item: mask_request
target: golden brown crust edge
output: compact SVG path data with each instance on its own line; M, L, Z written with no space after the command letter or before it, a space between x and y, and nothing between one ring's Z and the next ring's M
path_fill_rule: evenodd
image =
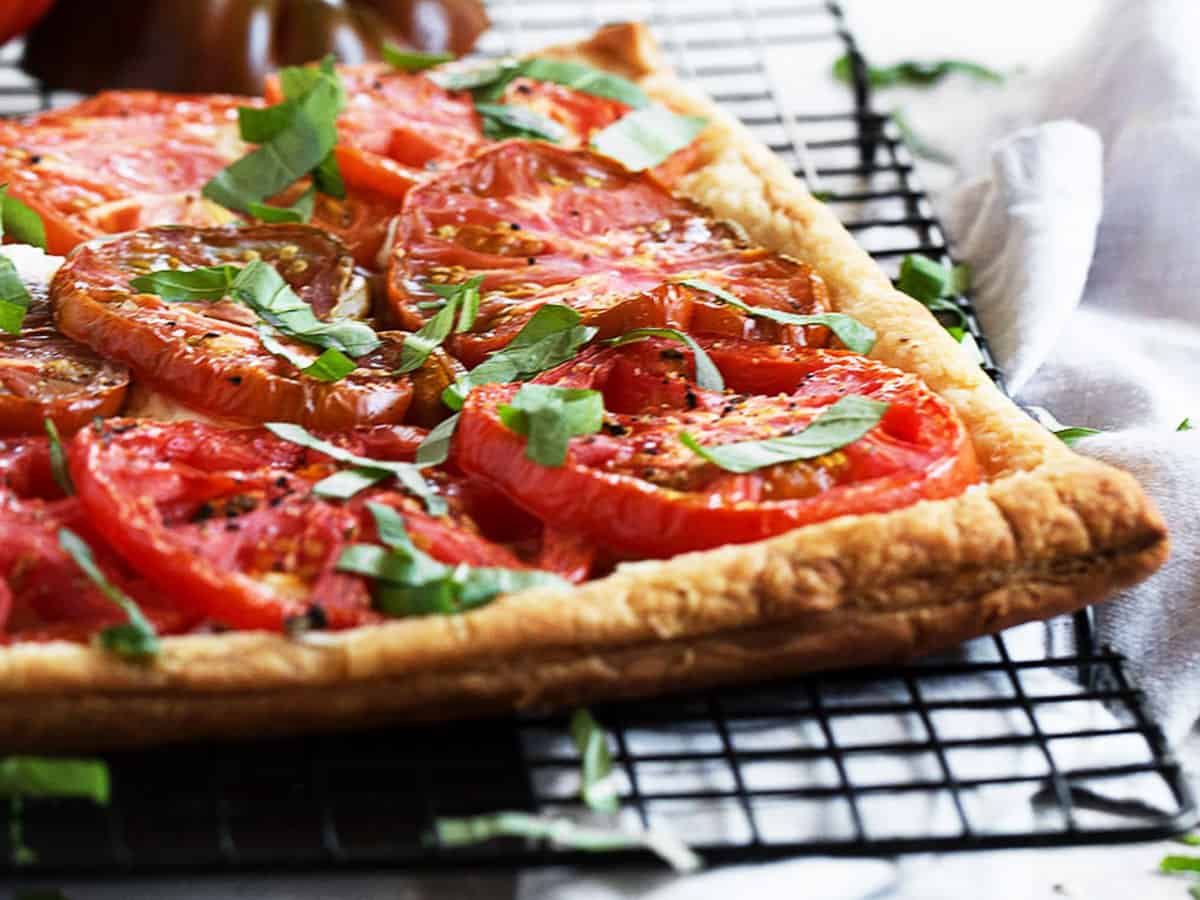
M809 196L777 159L712 104L686 94L663 67L645 28L625 25L606 28L585 44L558 50L640 79L649 92L678 108L701 112L712 124L702 137L706 164L683 184L686 193L743 226L759 242L813 262L829 284L835 306L866 321L882 334L874 357L918 374L950 400L967 422L991 481L951 500L924 503L885 515L849 517L815 525L764 542L623 567L614 575L566 593L546 589L507 597L466 616L421 618L298 641L264 633L169 637L156 665L140 669L76 644L18 645L0 652L0 750L87 749L189 739L287 733L407 718L445 718L495 710L645 694L809 670L893 661L953 645L970 637L1077 608L1143 577L1163 562L1167 543L1162 520L1130 476L1070 452L1002 396L920 305L899 294L825 207Z

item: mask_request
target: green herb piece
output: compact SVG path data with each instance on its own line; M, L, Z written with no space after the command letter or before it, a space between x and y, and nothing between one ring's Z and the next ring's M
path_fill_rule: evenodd
M357 368L355 362L337 349L327 349L313 361L308 356L279 340L277 331L264 323L257 325L256 331L264 348L269 352L284 359L294 366L305 376L325 382L335 382L349 374Z
M876 342L876 334L872 329L850 316L840 313L796 314L765 307L747 305L728 291L699 279L683 279L680 284L706 292L750 315L785 324L800 326L821 325L829 328L847 349L857 353L868 354Z
M485 815L463 818L440 818L435 821L434 832L438 843L445 847L462 847L502 837L520 837L545 840L558 847L589 852L605 852L628 849L643 848L655 853L680 873L696 872L704 866L701 858L674 835L659 830L641 831L581 824L564 817L544 816L516 811L503 811Z
M73 496L76 492L70 475L65 452L57 426L51 419L47 418L44 421L44 429L49 440L49 455L52 475L56 483L67 496Z
M33 301L12 260L4 254L0 254L0 328L6 332L15 335L19 334L25 317Z
M1174 842L1187 846L1200 846L1200 834L1185 834L1174 838Z
M440 516L445 515L447 508L445 501L421 475L418 467L410 463L375 460L360 456L312 435L299 425L275 422L264 426L279 438L319 452L336 461L373 473L380 473L380 480L387 476L394 476L405 491L421 499L429 513ZM331 479L326 479L317 485L325 484Z
M547 141L557 143L567 136L567 129L559 123L522 106L479 102L475 102L475 108L481 119L482 129L485 136L492 140L500 140L515 138Z
M929 86L954 73L960 73L980 82L1001 83L1006 79L999 72L977 63L956 59L934 61L902 61L887 67L867 66L867 80L873 88L888 88L898 86ZM853 69L850 57L847 53L833 63L833 74L836 79L849 84L853 84Z
M468 330L473 324L478 312L480 301L479 288L484 276L477 276L467 281L453 285L430 284L426 286L443 298L446 304L415 333L406 335L401 350L400 366L394 374L405 374L421 367L433 351L442 344L452 331L460 333Z
M593 135L591 141L592 149L621 163L626 169L636 172L655 167L679 150L690 145L705 127L707 123L702 117L680 115L662 106L651 105L633 111Z
M290 207L279 207L262 203L254 202L248 204L248 212L258 220L269 223L306 223L310 221L314 211L316 194L316 188L315 184L309 187Z
M152 624L145 618L137 604L108 579L96 563L90 547L79 536L69 529L61 527L58 532L58 542L62 548L105 596L124 611L128 619L127 623L106 628L99 635L100 646L106 650L131 661L144 661L156 655L160 647L158 637Z
M638 328L618 337L607 340L611 345L616 346L645 339L651 337L663 337L680 341L692 351L694 359L696 382L698 386L707 390L724 391L725 387L723 378L718 368L709 356L690 335L672 328Z
M725 470L737 473L748 473L767 466L815 458L842 448L860 439L878 424L888 409L889 404L856 395L850 395L840 399L824 410L799 433L783 437L705 446L685 432L680 434L680 441L698 455Z
M574 711L569 724L569 731L576 747L581 756L581 796L588 807L598 812L613 813L619 809L619 800L612 770L612 761L606 733L588 710L581 708Z
M432 53L402 48L386 40L382 48L383 60L396 69L403 72L418 72L450 61L454 59L453 53Z
M391 473L378 470L361 468L350 468L332 474L313 485L312 491L314 495L331 499L347 500L363 490L390 477Z
M34 756L8 756L0 759L0 796L18 797L68 797L89 799L99 805L108 805L110 797L110 780L107 766L102 760L83 758L57 758Z
M573 358L582 346L589 342L596 334L596 328L580 325L582 318L578 312L568 307L556 304L546 304L539 308L508 345L490 356L479 365L443 392L443 402L453 410L459 410L467 394L473 388L482 384L510 382L527 379Z
M604 410L602 393L594 390L566 388L548 385L526 384L520 388L510 404L501 404L498 409L499 418L508 430L528 437L525 456L543 466L558 467L564 464L570 437L598 433L603 422Z
M408 536L402 516L392 507L377 503L368 503L381 541L388 549L371 544L353 544L344 548L336 569L376 579L374 598L377 607L389 615L398 616L459 613L483 605L498 595L540 586L569 586L563 579L544 571L450 565L440 562L416 547Z
M44 250L47 246L44 225L38 214L20 200L8 194L8 183L0 184L0 239L6 235L12 238L17 242L32 245Z
M503 81L505 84L515 76L511 74L519 68L520 63L511 59L503 59L471 68L431 73L428 77L441 87L449 91L472 91L491 86Z
M577 62L548 58L532 58L519 63L516 74L540 81L557 83L581 92L616 100L636 110L650 105L650 99L638 85L620 76Z
M1178 432L1184 432L1194 430L1195 426L1191 422L1190 418L1185 417L1175 429ZM1200 843L1200 838L1198 838L1198 843Z
M1053 434L1069 447L1074 447L1079 440L1086 437L1102 433L1100 430L1086 427L1069 427L1053 431Z
M1167 855L1160 862L1159 870L1166 873L1189 872L1200 872L1200 857L1195 856L1173 855Z
M1194 900L1200 900L1200 884L1194 884L1189 887L1189 893L1190 897Z
M958 327L965 328L968 322L965 312L955 303L947 298L963 293L969 288L970 270L964 265L946 266L923 255L910 254L903 257L896 285L897 289L915 299L934 313L944 313L954 316Z
M442 421L429 432L416 450L416 461L418 465L427 466L438 465L446 461L449 455L450 445L458 423L458 413Z
M226 264L222 265L183 270L169 269L156 271L130 280L130 287L142 293L154 294L169 302L214 301L230 296L234 280L240 271L238 267Z
M828 190L813 190L809 192L813 198L821 202L826 203L832 201L835 197L835 192Z
M250 204L260 204L304 176L312 174L318 189L336 196L345 196L332 152L337 140L336 119L345 102L344 90L333 68L332 58L328 58L318 67L294 67L281 70L280 77L286 100L275 107L238 113L244 139L259 143L259 147L217 173L202 189L203 195L225 207L244 213L251 213Z

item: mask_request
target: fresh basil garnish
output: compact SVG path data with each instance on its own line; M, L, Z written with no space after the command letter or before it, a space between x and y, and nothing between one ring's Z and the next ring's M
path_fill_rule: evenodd
M6 332L15 335L19 334L25 317L33 301L12 260L6 255L0 252L0 328Z
M703 118L678 114L662 106L652 105L637 109L592 135L591 142L592 149L621 163L626 169L636 172L655 167L679 150L691 144L708 123Z
M52 475L56 483L67 496L73 496L76 492L69 471L66 455L57 426L51 419L47 418L44 421L44 429L49 441L49 455Z
M718 368L709 356L690 335L676 329L668 328L639 328L608 341L611 345L616 346L645 339L651 337L662 337L680 341L692 351L694 359L696 385L707 390L724 391L725 387L723 378Z
M1102 433L1101 430L1085 427L1068 427L1051 432L1069 447L1074 447L1079 440L1086 437Z
M108 579L96 563L91 549L84 540L72 531L64 527L58 530L58 541L61 547L104 595L125 612L128 620L125 624L107 627L99 634L99 643L102 648L124 658L134 661L143 661L156 655L161 647L154 626L147 620L136 603Z
M481 102L476 102L475 108L480 117L484 135L492 140L502 140L513 138L548 141L554 143L561 142L568 132L564 126L554 120L521 106Z
M445 305L416 332L405 336L401 351L400 365L394 374L404 374L420 368L425 362L432 351L442 344L452 331L459 333L470 330L478 313L480 298L479 288L484 276L477 276L456 285L429 284L425 286L445 300Z
M8 194L8 183L0 184L0 239L6 235L12 238L17 242L32 245L45 250L47 245L44 225L38 214L20 200Z
M650 105L650 99L637 84L620 76L579 62L549 58L531 58L521 62L517 68L517 75L540 81L556 83L581 92L618 101L634 109L639 109Z
M429 512L434 515L444 515L447 510L446 502L421 475L418 467L406 462L377 460L360 456L313 435L301 426L290 423L268 423L264 426L279 438L319 452L338 462L346 464L378 477L371 481L363 477L360 489L389 476L394 476L405 491L421 499ZM339 473L314 485L314 493L322 496L322 486L343 473ZM339 500L353 495L356 491L349 494L324 494L328 496L339 496Z
M354 371L356 367L354 361L338 350L330 348L323 351L317 359L311 360L303 353L279 340L274 329L265 323L260 323L256 330L263 347L270 353L286 360L307 377L326 382L335 382Z
M588 710L583 708L575 710L570 720L569 731L573 742L581 757L581 797L588 807L599 812L610 813L616 812L619 807L619 799L612 771L612 760L606 733Z
M377 607L389 615L398 616L458 613L483 605L498 595L540 586L569 586L564 580L548 572L445 564L428 555L414 545L408 535L401 515L392 507L377 503L368 503L381 541L387 548L371 544L353 544L345 547L336 568L375 579L374 597Z
M315 184L307 189L290 207L280 207L256 202L248 204L248 212L257 219L264 222L276 224L281 223L308 223L311 219L315 208L316 188Z
M220 171L201 189L204 196L230 209L251 214L251 204L260 204L306 175L312 175L317 189L341 197L345 192L332 153L337 140L336 119L345 102L345 93L333 67L332 56L318 66L286 68L280 71L280 80L286 100L270 108L239 110L239 123L243 138L260 146Z
M599 391L535 384L525 384L518 390L511 403L500 405L497 411L501 421L509 430L527 437L526 457L544 466L557 467L564 464L570 438L595 433L600 430L604 415L603 396Z
M954 73L963 74L975 80L992 83L1002 83L1005 79L1002 74L981 64L959 59L949 59L934 61L907 60L885 67L867 66L867 78L871 87L878 88L888 88L896 86L929 86ZM833 63L833 74L835 78L846 83L853 83L853 69L850 57L847 53Z
M240 271L238 267L226 264L192 269L173 269L159 270L130 280L130 287L142 293L154 294L169 302L208 301L220 300L230 295L234 279Z
M428 77L442 88L449 91L473 91L495 85L500 82L506 84L513 77L510 73L515 72L521 64L511 59L502 59L471 68L433 72Z
M1184 432L1194 430L1194 426L1189 417L1185 417L1175 429L1178 432Z
M968 320L964 310L949 298L963 293L969 289L970 271L966 265L946 266L923 255L909 253L902 260L896 288L921 303L933 313L943 313L955 317L952 327L967 328Z
M829 328L847 349L857 353L867 354L873 348L877 335L872 329L850 316L840 313L797 314L765 307L747 305L728 291L700 279L684 279L677 283L705 292L750 315L784 324L800 326L820 325Z
M453 53L433 53L403 48L385 40L382 49L383 60L398 71L407 72L418 72L450 61L454 59Z
M1159 865L1159 871L1166 873L1195 872L1200 872L1200 857L1181 855L1167 855L1162 858Z
M416 453L416 461L418 465L427 466L438 465L446 461L449 455L450 445L458 423L458 413L442 421L432 429L418 447Z
M580 325L582 318L578 312L568 307L556 304L546 304L539 308L508 345L490 356L443 392L443 402L453 410L459 410L466 395L473 387L491 383L505 383L527 379L573 358L582 346L589 342L597 333L594 327Z
M110 798L110 781L108 767L102 760L83 758L57 758L33 756L8 756L0 759L0 796L13 797L67 797L89 799L99 805L108 805Z
M801 431L789 436L716 445L702 445L691 435L685 432L680 434L680 441L699 456L727 471L738 473L748 473L768 466L815 458L833 452L857 441L877 425L889 408L889 404L856 395L850 395L842 398L824 410Z

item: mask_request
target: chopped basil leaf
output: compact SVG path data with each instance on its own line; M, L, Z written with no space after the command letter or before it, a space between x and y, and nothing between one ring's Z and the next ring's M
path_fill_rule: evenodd
M68 797L90 799L98 805L108 805L110 797L110 781L108 767L102 760L83 758L57 758L33 756L8 756L0 759L0 796L17 797Z
M1188 846L1200 846L1200 834L1187 834L1176 837L1174 840L1178 843Z
M810 195L815 199L823 203L827 203L834 199L836 195L833 191L821 189L817 190L811 190Z
M616 346L653 337L663 337L677 340L683 343L692 351L694 359L696 382L698 386L707 390L724 391L725 387L723 378L718 368L709 356L690 335L672 328L639 328L618 337L609 339L608 343Z
M1167 855L1160 862L1160 871L1169 873L1180 872L1200 872L1200 857L1195 856L1173 855Z
M559 123L524 107L482 102L476 102L475 108L481 119L483 132L490 140L502 140L512 138L543 140L558 143L568 134L567 129Z
M587 709L580 708L574 712L569 723L569 731L576 747L581 756L581 796L587 806L596 811L609 813L616 812L619 807L619 799L612 770L612 761L606 733Z
M840 399L822 412L797 434L782 437L705 446L685 432L680 434L680 441L698 455L725 470L737 473L748 473L767 466L815 458L842 448L858 440L876 426L888 409L889 404L856 395L850 395Z
M845 347L853 352L865 354L870 352L876 340L876 334L872 329L850 316L840 313L796 314L770 308L747 305L728 291L699 279L683 279L680 284L706 292L750 315L785 324L801 326L820 325L828 327Z
M961 265L949 267L922 255L910 254L903 257L896 285L897 289L920 302L932 312L954 315L958 327L965 328L968 322L967 317L962 308L948 298L965 291L969 284L970 275L968 267Z
M127 623L106 628L99 634L99 642L102 648L124 658L135 661L143 661L157 654L160 646L154 627L144 616L136 603L108 579L96 563L90 547L76 534L65 527L58 530L58 542L62 548L105 596L126 613Z
M523 61L517 66L516 74L536 80L560 84L578 91L619 101L635 109L646 107L650 104L650 99L638 85L620 76L578 62L548 58L532 58Z
M354 496L362 490L390 477L391 473L374 469L350 468L334 473L313 485L312 493L317 496L344 500Z
M591 147L598 152L616 160L631 171L641 171L657 166L677 151L691 144L708 123L703 118L678 114L662 106L650 105L634 111L596 133L591 137Z
M961 73L975 80L1001 84L1005 80L1003 75L983 65L965 60L948 59L937 61L924 61L908 60L884 67L867 66L867 79L872 88L888 88L896 86L927 86L936 83L951 73ZM833 65L833 74L835 78L846 83L853 83L853 70L850 56L846 54L838 58Z
M70 475L65 452L57 426L51 419L47 418L44 421L44 429L49 440L49 455L52 475L55 481L67 496L73 496L76 492Z
M220 300L230 295L234 279L240 271L235 265L222 265L183 270L168 269L157 271L130 279L130 287L142 293L154 294L169 302L210 301Z
M499 594L516 592L536 586L568 586L560 577L538 570L517 570L444 564L418 549L408 536L402 516L392 507L377 503L369 503L381 541L388 549L370 544L353 544L344 548L336 569L376 579L374 598L377 607L389 615L402 616L437 613L446 614L461 612L483 605Z
M316 187L311 185L290 207L280 207L256 202L248 204L248 212L257 219L269 223L306 223L310 221L315 207Z
M466 395L472 388L483 384L512 382L529 378L573 358L582 346L592 339L597 331L594 327L579 325L582 318L578 312L568 307L555 304L547 304L539 308L508 345L490 356L479 365L443 392L443 402L453 410L459 410Z
M497 409L501 422L510 430L528 437L525 456L543 466L556 467L564 464L570 438L600 431L604 416L603 395L596 390L565 388L549 385L525 384L520 388L510 404L503 404Z
M277 332L270 326L261 322L255 329L265 350L291 363L304 375L320 381L331 382L339 380L355 370L356 364L339 350L327 349L315 360L310 360L306 354L293 348L279 340Z
M427 510L434 515L444 515L447 509L446 502L422 476L417 466L405 462L376 460L360 456L310 434L303 427L290 423L266 423L265 427L278 437L324 454L334 460L365 470L395 476L404 490L423 501Z
M428 77L441 87L449 91L458 91L475 90L493 85L502 81L506 84L513 77L510 73L514 72L520 65L515 60L503 59L471 68L431 73Z
M290 122L296 113L297 101L292 98L268 107L238 107L239 134L243 140L250 143L263 144L270 140L282 131Z
M417 465L427 466L438 465L446 461L449 455L450 445L458 423L458 413L442 421L430 431L417 449L416 456Z
M386 40L382 48L383 60L396 69L403 72L418 72L450 61L454 59L453 53L432 53L402 48Z
M38 214L21 201L7 194L8 183L0 184L0 239L6 235L20 243L29 244L45 250L47 245L44 225Z
M331 151L312 172L313 184L316 189L322 193L339 199L346 198L346 188L335 154Z
M478 312L480 300L479 288L484 276L477 276L465 282L453 285L428 284L429 288L446 300L445 305L415 333L406 335L401 349L400 365L394 374L404 374L420 368L433 350L440 346L452 331L463 332L471 327Z
M329 58L319 67L297 67L280 70L280 79L287 99L275 107L239 115L239 122L246 125L247 140L264 138L259 147L220 171L202 189L203 195L227 208L249 214L251 203L261 203L311 172L319 190L344 197L344 185L339 190L340 176L336 177L336 162L332 154L337 139L336 118L345 102L344 90Z
M1086 427L1069 427L1053 431L1053 434L1069 447L1074 447L1079 440L1086 437L1102 433L1100 430Z
M655 853L680 873L695 872L704 866L701 858L674 835L660 830L638 831L618 827L582 824L564 817L538 815L516 811L503 811L469 818L440 818L435 821L434 830L437 841L444 847L458 847L484 842L501 837L521 837L546 840L559 847L589 852L601 852L638 848L643 848Z
M13 262L8 256L0 254L0 328L11 335L19 334L26 314L33 301Z
M1184 432L1194 430L1195 426L1191 422L1190 418L1185 417L1179 424L1175 430L1178 432Z

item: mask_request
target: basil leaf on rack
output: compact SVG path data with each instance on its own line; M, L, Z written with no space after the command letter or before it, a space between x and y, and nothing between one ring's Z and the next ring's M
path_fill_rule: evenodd
M723 378L718 368L709 356L690 335L672 328L639 328L607 341L612 347L653 337L662 337L677 340L686 345L693 353L697 386L714 391L724 391L725 387Z
M546 304L539 308L508 345L490 356L443 392L443 402L453 410L459 410L466 395L473 387L490 383L504 383L527 379L574 357L582 346L590 341L596 334L596 328L580 325L581 315L569 307L556 304Z
M375 460L360 456L312 435L299 425L275 422L264 426L279 438L319 452L338 462L346 464L370 473L379 473L379 481L388 476L394 476L405 491L421 499L429 513L440 516L445 514L447 509L446 502L421 475L418 466L406 462ZM326 483L331 479L326 479L313 488Z
M544 466L557 467L564 464L570 438L600 431L604 415L603 396L599 391L535 384L525 384L520 388L510 404L502 404L498 409L499 418L507 429L527 437L526 457Z
M418 465L427 466L438 465L446 461L449 455L450 445L458 423L458 413L447 418L431 429L418 447L416 453L416 461Z
M698 455L724 470L739 473L748 473L767 466L815 458L842 448L860 439L878 424L890 405L856 395L850 395L840 399L824 410L801 431L793 435L719 445L703 446L687 432L680 433L680 441Z
M38 214L20 200L8 194L8 183L0 184L0 237L9 236L19 243L29 244L45 250L47 245L44 225Z
M110 779L107 764L100 759L29 756L10 756L0 758L0 797L67 797L89 799L98 805L107 806L110 800Z
M125 612L128 620L125 624L107 627L99 635L100 646L105 650L132 661L143 661L156 655L161 647L154 626L145 618L137 604L117 586L111 583L96 563L91 549L84 540L72 531L64 527L58 530L58 541L61 547L104 595Z
M592 149L621 163L626 169L636 172L655 167L679 150L691 144L708 123L703 118L678 114L662 106L650 105L634 111L594 134L591 139Z
M1051 432L1069 447L1074 447L1079 440L1086 437L1102 433L1101 430L1085 427L1067 427Z
M484 276L477 276L467 281L453 285L430 284L426 286L446 300L445 305L416 332L405 336L401 351L400 365L394 374L404 374L420 368L425 362L432 351L442 344L452 331L461 332L468 330L473 324L478 312L480 300L479 288Z
M744 303L730 292L700 279L683 279L678 283L706 292L752 316L768 319L779 323L799 326L820 325L828 327L847 349L857 353L868 354L877 340L874 330L850 316L840 313L796 314L765 307L752 306Z
M567 129L559 123L525 107L484 102L475 102L475 110L480 115L483 132L490 140L501 140L513 138L544 140L554 143L560 142L567 134Z
M454 59L453 53L432 53L402 48L388 41L384 41L382 49L383 60L398 71L407 72L418 72L450 61Z
M52 477L66 496L73 496L76 492L70 474L65 452L57 426L51 419L47 418L43 422L45 432L49 441L49 454Z
M954 73L960 73L978 81L1000 84L1005 81L1004 75L979 63L958 59L947 59L934 61L905 60L886 67L867 66L867 78L870 86L876 88L888 88L898 86L926 86L931 85ZM847 53L833 63L833 74L835 78L846 83L853 83L853 69L850 57Z
M309 187L290 207L281 207L255 202L248 204L248 212L258 220L269 223L306 223L310 221L314 211L316 194L316 185Z
M202 301L215 301L230 296L234 280L240 270L235 265L222 265L183 270L168 269L156 271L130 279L130 286L141 293L154 294L169 302Z
M1191 423L1190 417L1185 417L1176 428L1176 432L1184 432L1194 430L1195 426Z
M619 799L612 769L612 760L605 731L586 708L580 708L573 713L569 725L569 731L581 759L581 796L588 807L598 812L613 813L619 809Z
M438 818L434 824L434 834L439 844L445 847L461 847L488 841L501 837L520 837L545 840L558 847L589 852L603 852L639 848L652 851L679 873L696 872L704 866L701 858L676 836L658 829L643 831L614 826L583 824L565 817L533 814L519 811L503 811L466 818Z
M556 83L584 93L616 100L636 110L650 105L650 99L637 84L620 76L579 62L549 58L532 58L523 61L516 67L516 74L540 81Z
M1200 872L1200 857L1180 855L1166 855L1160 862L1159 868L1161 872L1167 873L1190 872Z
M923 255L910 254L903 257L896 285L897 289L920 302L932 312L949 314L955 317L957 326L965 329L969 323L964 310L949 298L962 293L969 288L970 270L964 265L946 266Z
M19 334L25 317L33 301L24 282L18 272L15 265L9 257L0 252L0 328L11 335Z
M498 595L540 586L570 586L562 579L545 571L450 565L440 562L417 548L408 536L402 516L391 506L369 502L368 507L374 517L380 540L388 549L371 544L352 544L345 548L337 563L338 571L350 572L375 579L374 599L377 607L389 615L402 616L437 613L446 614L461 612L483 605Z

